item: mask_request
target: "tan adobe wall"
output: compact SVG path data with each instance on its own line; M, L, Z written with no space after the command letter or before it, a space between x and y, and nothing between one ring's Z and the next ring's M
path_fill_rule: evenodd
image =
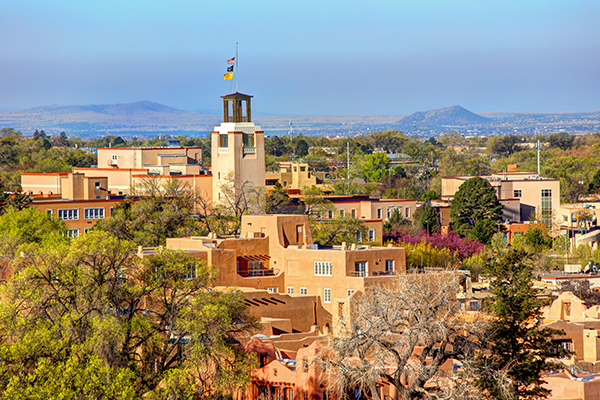
M221 186L228 183L226 177L233 174L236 180L235 185L237 194L241 191L241 186L250 183L255 186L264 186L266 174L265 169L264 140L264 132L252 123L223 123L212 132L211 165L213 177L213 202L217 203L221 201ZM254 147L243 148L243 134L254 134ZM227 135L227 147L220 147L220 134Z
M25 193L36 194L62 194L61 177L66 176L70 172L56 172L54 173L21 173L21 187Z
M177 163L192 164L202 164L202 147L159 147L157 148L98 148L98 167L103 168L114 166L119 168L136 169L144 168L145 166L156 165L162 165L160 155L182 155L185 157L177 158ZM163 160L167 165L175 162L171 157L164 157ZM115 156L116 160L112 157Z
M34 201L31 205L37 208L41 211L51 213L54 218L58 218L59 214L59 210L77 210L77 219L64 220L67 225L68 229L79 229L78 235L83 235L86 229L92 228L100 219L110 217L112 208L116 207L122 200L75 200L39 201ZM86 218L85 209L102 209L104 218L96 218L100 214L96 211L87 214L89 218Z

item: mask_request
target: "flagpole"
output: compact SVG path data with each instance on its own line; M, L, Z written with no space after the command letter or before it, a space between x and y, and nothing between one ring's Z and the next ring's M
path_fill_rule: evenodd
M238 66L239 62L238 53L238 42L236 42L236 49L235 64L236 74L235 72L236 82L236 92L238 92Z

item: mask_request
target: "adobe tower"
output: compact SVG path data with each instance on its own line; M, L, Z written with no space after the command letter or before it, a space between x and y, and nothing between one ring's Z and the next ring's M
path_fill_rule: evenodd
M259 126L255 126L251 121L251 100L252 96L236 92L222 97L223 101L223 121L220 126L216 127L212 133L211 159L213 179L213 203L220 203L223 198L221 186L233 183L236 195L240 194L243 187L265 185L265 170L264 133Z

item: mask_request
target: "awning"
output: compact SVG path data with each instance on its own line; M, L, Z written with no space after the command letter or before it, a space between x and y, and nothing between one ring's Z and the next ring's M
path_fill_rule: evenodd
M237 257L240 258L247 260L253 261L255 260L266 261L270 260L270 256L268 255L242 255Z

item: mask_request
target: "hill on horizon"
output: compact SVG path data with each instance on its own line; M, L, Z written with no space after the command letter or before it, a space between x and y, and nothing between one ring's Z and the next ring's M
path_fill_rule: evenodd
M460 106L455 106L415 113L409 115L399 120L398 122L401 127L412 127L414 124L420 127L462 126L467 125L480 125L489 123L494 120L474 113Z
M460 106L455 106L411 114L373 115L277 115L253 112L253 121L269 136L288 134L290 120L293 120L294 133L315 136L348 137L368 134L369 132L396 129L423 137L435 136L451 130L463 134L498 135L519 133L544 134L566 130L572 133L600 132L600 112L483 112L476 114ZM37 129L55 136L63 131L70 137L97 137L109 134L127 137L151 137L163 134L196 136L205 135L222 122L222 113L197 112L178 109L150 101L140 101L124 104L76 105L52 105L12 111L0 112L0 128L13 128L29 136Z
M180 110L151 101L140 101L132 103L118 104L84 105L53 105L0 113L0 127L11 127L26 133L32 132L36 129L44 129L47 133L54 134L64 131L71 135L80 135L87 136L101 134L140 134L149 135L165 133L174 134L184 134L205 133L211 131L215 125L220 124L219 115Z

